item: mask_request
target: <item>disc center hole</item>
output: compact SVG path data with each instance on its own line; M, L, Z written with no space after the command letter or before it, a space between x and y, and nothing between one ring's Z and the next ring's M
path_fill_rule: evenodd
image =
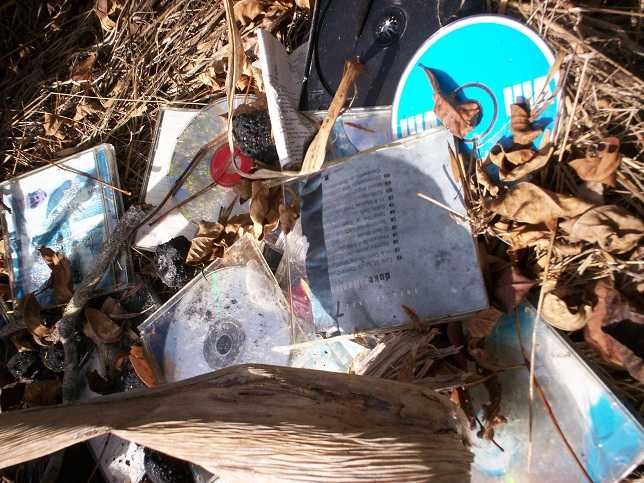
M216 349L219 354L224 355L230 351L232 347L232 340L230 336L224 334L217 339L216 344Z

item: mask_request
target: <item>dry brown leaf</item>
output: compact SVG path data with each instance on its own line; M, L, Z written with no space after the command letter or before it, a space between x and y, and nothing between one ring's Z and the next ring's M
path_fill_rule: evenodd
M62 387L61 381L57 379L48 379L44 380L35 381L25 386L23 398L27 407L43 406L48 405L56 405L60 399Z
M197 78L201 83L209 87L214 91L222 89L225 85L217 80L217 74L214 68L210 66L198 75Z
M15 349L19 352L38 351L39 349L32 334L31 334L26 330L21 330L10 335L9 338L14 345Z
M48 285L52 287L53 291L54 299L58 304L63 304L68 302L73 296L73 284L71 264L67 258L60 252L56 252L46 247L40 247L39 251L43 259L50 269L51 273Z
M254 181L252 184L252 195L250 205L250 216L253 223L253 233L258 240L263 240L264 234L270 232L277 228L279 221L279 202L276 195L281 196L279 188L269 189L262 181Z
M240 199L240 203L244 203L247 200L251 198L252 194L252 186L251 182L247 179L242 179L238 183L233 186L233 191L238 195Z
M533 152L533 157L519 166L516 167L509 171L502 168L499 173L500 179L504 181L516 181L542 168L547 165L554 150L554 146L549 146L542 149L537 152ZM509 157L513 153L506 153L508 160L512 162Z
M615 186L616 172L620 165L621 160L619 151L620 145L619 139L615 137L609 137L604 139L596 156L588 154L585 158L577 159L570 162L570 166L574 169L580 178L585 181L598 182L611 186Z
M505 153L501 147L497 145L497 146L492 149L488 155L488 158L490 162L500 168L504 168Z
M575 331L583 328L586 324L586 317L589 306L582 306L580 310L576 313L571 312L564 300L552 293L546 293L543 300L542 315L545 321L556 328L567 331Z
M547 230L528 225L523 225L502 234L504 240L511 245L511 249L515 251L538 245L544 239L548 244L550 235Z
M29 293L21 303L21 309L24 323L30 333L40 338L46 338L51 334L52 330L51 328L47 327L43 324L43 319L41 315L41 306L33 293Z
M511 128L514 143L521 145L526 145L531 143L542 133L542 129L532 129L529 119L530 117L528 112L524 106L519 104L511 104Z
M115 315L121 315L127 312L125 310L122 306L120 302L116 299L112 297L107 297L104 301L101 307L100 311L105 314L110 318Z
M249 215L245 213L230 218L226 223L200 221L198 232L191 242L191 246L186 257L186 263L190 265L201 265L219 258L223 257L225 249L231 246L237 238L241 228L253 224Z
M507 313L513 311L523 300L531 289L536 285L535 281L524 276L516 266L511 264L506 264L501 270L493 274L494 278L494 282L493 295L496 302L501 309Z
M597 349L604 360L612 364L625 369L637 380L644 383L644 361L630 349L605 331L610 330L610 326L627 321L639 327L641 332L644 321L644 316L631 309L621 295L614 287L612 281L604 279L596 283L595 294L597 302L591 311L587 319L587 324L584 330L584 334L586 341Z
M565 222L560 225L569 235L570 241L584 241L597 244L603 249L612 253L622 253L627 252L636 247L644 235L644 222L617 205L605 205L590 209L577 218Z
M455 136L462 139L473 129L473 120L480 112L480 108L478 104L474 102L466 102L454 107L441 92L440 87L434 75L430 69L421 64L420 66L425 73L433 89L434 108L434 112L448 130Z
M398 376L398 380L402 382L413 382L414 378L414 371L416 364L416 353L415 348L405 355L400 363L400 367Z
M499 187L495 184L483 165L479 161L476 164L476 170L475 170L477 182L494 197L496 197L499 191Z
M135 372L141 381L148 387L155 387L157 383L156 377L152 368L146 357L144 350L142 346L135 345L130 348L129 360L133 367Z
M91 53L74 67L71 74L71 79L78 82L83 81L92 81L92 72L97 56L95 52Z
M511 163L516 166L524 164L532 159L536 154L535 150L528 148L523 148L505 152L505 158Z
M515 221L532 224L545 223L548 227L553 227L556 220L560 218L574 218L594 206L572 196L554 193L528 182L520 182L513 187L502 197L486 203L487 207L493 212Z
M93 100L85 98L83 98L81 102L77 105L73 119L75 122L79 122L89 115L101 112L102 108L100 104Z
M299 206L291 204L285 205L282 201L279 205L279 221L282 231L286 234L290 233L295 225L296 222L299 217Z
M311 8L311 4L314 3L315 0L311 1L313 0L295 0L295 4L300 8L302 9L306 9L310 10Z
M471 339L483 339L489 336L500 319L503 315L503 312L491 306L490 308L480 311L470 316L468 319L464 320L464 325L466 326L468 333L468 337Z
M234 5L234 17L243 26L248 24L264 13L267 7L263 1L259 0L241 0Z
M94 10L100 22L102 27L106 32L110 32L115 28L116 24L114 21L109 18L109 16L116 11L117 2L112 0L97 0L96 6Z
M44 116L43 126L45 135L54 137L60 140L64 140L66 136L62 130L62 127L67 124L66 120L54 114L49 113L45 113Z
M98 341L106 343L114 343L119 341L123 334L123 329L113 321L109 317L99 310L87 307L84 312L86 320L86 324L84 326L84 334L96 342Z
M190 265L200 265L211 261L223 254L223 247L219 246L218 241L224 233L224 225L219 223L203 221L199 223L199 228L197 234L191 241L191 245L186 258L186 263Z

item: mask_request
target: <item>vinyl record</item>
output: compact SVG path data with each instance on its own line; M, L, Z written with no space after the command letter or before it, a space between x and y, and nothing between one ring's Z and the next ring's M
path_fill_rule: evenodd
M306 66L309 76L304 87L302 105L303 110L326 109L341 81L345 60L356 57L367 67L357 80L356 98L352 102L353 107L391 105L398 80L407 63L426 38L451 21L480 11L484 2L477 0L320 0L317 7L317 15L309 51L310 65Z
M439 30L426 41L411 60L399 82L394 101L392 116L392 128L395 137L404 137L435 127L440 124L433 112L434 107L433 90L423 67L430 69L435 76L443 93L457 102L476 101L481 109L480 119L464 141L466 150L476 149L480 157L485 157L493 146L499 142L507 145L510 141L510 106L514 103L525 103L532 106L553 95L558 80L557 76L546 82L550 70L554 62L554 55L542 39L525 25L505 17L482 15L459 20ZM555 97L535 122L539 127L553 131L557 124L559 99ZM539 137L534 143L541 143Z
M199 220L217 221L220 207L226 207L236 198L232 188L240 179L239 174L233 172L228 168L229 148L226 141L211 149L191 174L184 184L174 196L174 201L179 204L194 196L199 197L188 202L179 209L188 220L201 221ZM180 177L199 150L216 136L226 130L227 103L225 98L203 110L188 124L177 141L168 176L175 181ZM249 172L252 166L252 160L237 151L235 155L235 163L242 171ZM244 102L245 96L235 96L235 107Z
M272 293L267 293L273 285L257 264L252 261L243 267L229 267L210 272L200 279L171 310L171 321L167 331L163 350L164 372L167 380L174 381L210 372L236 364L251 363L262 363L288 366L289 355L272 351L272 347L290 344L287 311L274 302L279 299ZM168 367L168 361L172 361L174 367Z

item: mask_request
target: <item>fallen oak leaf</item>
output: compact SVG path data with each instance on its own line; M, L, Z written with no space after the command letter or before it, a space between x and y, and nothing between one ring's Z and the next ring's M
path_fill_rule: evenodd
M496 302L501 309L507 313L512 312L525 298L530 290L536 285L535 281L524 276L516 265L508 263L499 271L495 275L494 282L493 295Z
M496 197L499 191L499 187L495 184L491 177L486 170L484 165L480 162L476 162L476 166L475 171L477 183L482 186L484 190L486 190L494 197Z
M505 151L505 158L511 163L516 166L525 164L526 163L535 157L536 153L533 149L529 148L522 148L509 151Z
M52 328L48 327L43 324L43 319L41 315L41 307L36 297L33 293L29 293L21 302L21 309L23 320L27 329L31 334L36 336L41 339L47 338L52 332Z
M462 139L473 129L473 119L480 114L480 108L478 104L474 102L466 102L454 107L442 93L439 85L432 71L426 66L419 64L419 65L426 75L433 89L434 109L434 113L441 121L446 128L455 136Z
M119 341L123 334L123 329L113 321L109 317L99 310L88 307L84 310L86 321L83 328L84 334L96 343L100 342L107 343L115 343Z
M72 121L78 122L82 120L89 115L97 113L102 111L102 108L99 103L93 100L89 99L83 98L80 103L76 107L75 113Z
M619 151L620 145L619 139L615 137L607 137L601 144L596 156L587 154L585 158L576 159L568 163L582 180L592 182L599 182L611 186L615 186L616 176L616 172L620 165L621 159Z
M100 311L109 317L122 315L126 313L125 309L122 306L120 302L116 299L108 296L104 301L101 307Z
M290 204L287 205L280 201L279 208L279 224L283 232L286 234L290 233L295 225L299 217L299 206Z
M265 13L266 6L262 0L241 0L234 5L233 10L235 19L243 26L245 26L254 20L262 14Z
M130 350L129 356L129 360L133 367L136 374L139 378L146 386L151 388L157 386L157 379L151 366L146 357L143 346L133 345Z
M240 200L239 200L241 205L246 201L251 198L252 194L252 185L250 181L246 179L242 178L240 181L233 186L233 192L239 196Z
M567 331L574 331L582 329L586 324L587 313L590 307L584 304L577 313L573 313L568 307L565 301L553 293L550 292L544 295L541 315L547 323L559 329Z
M223 248L216 243L221 238L225 228L223 224L203 221L199 223L198 231L195 237L191 241L191 245L185 260L188 265L200 265L211 261L219 256L223 255Z
M560 218L574 218L594 206L573 196L560 194L549 191L529 182L521 182L510 188L504 197L486 202L486 206L490 211L515 221L531 224L539 224L544 223L550 228L554 227L555 221Z
M108 16L115 12L116 6L116 2L109 0L97 0L94 10L98 18L102 28L107 32L111 31L116 27L116 23Z
M87 385L90 390L95 393L102 395L107 395L116 392L117 388L116 387L115 381L111 381L105 378L101 375L95 370L91 370L86 375Z
M627 370L629 374L640 382L644 383L644 360L627 347L605 331L607 327L627 320L640 326L644 325L644 316L634 311L622 297L619 291L615 289L611 280L603 279L597 282L594 292L597 302L593 307L587 319L587 324L584 330L584 336L586 341L598 350L603 359L610 364Z
M75 66L72 70L71 75L71 79L78 82L83 81L91 81L93 68L96 61L97 55L95 52L92 52L84 59Z
M617 205L603 205L591 209L585 212L580 216L562 223L561 228L568 233L570 242L583 241L597 244L603 249L612 253L622 253L627 252L636 247L644 235L644 222Z
M499 320L503 315L502 311L494 307L490 307L490 308L477 312L464 320L464 324L467 329L469 339L483 339L489 336L496 326Z
M57 304L65 304L73 297L73 279L70 261L60 252L56 252L47 247L40 247L39 251L43 259L50 269L51 273L47 285L52 287L54 298Z
M533 142L543 131L540 129L532 129L529 114L526 108L520 104L511 104L511 130L514 143L521 145L527 145Z
M300 204L300 199L298 193L288 186L280 199L280 203L278 208L279 214L279 222L281 230L286 234L291 232L300 214L299 208ZM285 198L286 196L286 192L288 192L290 196L290 200L287 202Z
M502 168L499 173L500 179L504 181L516 181L542 168L548 164L554 150L554 146L550 145L542 149L537 152L533 152L533 157L519 166L516 167L509 171ZM507 157L512 153L506 153Z
M280 196L279 188L270 189L267 185L260 181L254 181L252 184L252 196L250 204L250 216L253 223L253 232L256 238L261 241L266 233L273 231L279 225L279 204L276 199L276 195Z
M64 140L66 136L62 130L62 127L68 122L56 114L46 113L44 115L43 127L45 136L49 136L54 137L59 140Z
M27 407L43 406L48 405L53 405L57 404L61 397L62 389L62 382L58 379L47 379L32 382L26 385L24 390L23 399Z

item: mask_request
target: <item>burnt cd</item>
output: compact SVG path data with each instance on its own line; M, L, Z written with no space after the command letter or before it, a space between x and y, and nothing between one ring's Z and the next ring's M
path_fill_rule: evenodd
M213 271L199 278L180 300L166 311L161 318L170 321L164 339L162 363L164 376L167 381L180 380L238 364L249 363L260 363L280 365L288 365L289 355L272 351L274 346L282 346L290 344L288 324L288 311L276 301L280 299L273 291L274 284L255 261L251 261L245 266L229 267Z

